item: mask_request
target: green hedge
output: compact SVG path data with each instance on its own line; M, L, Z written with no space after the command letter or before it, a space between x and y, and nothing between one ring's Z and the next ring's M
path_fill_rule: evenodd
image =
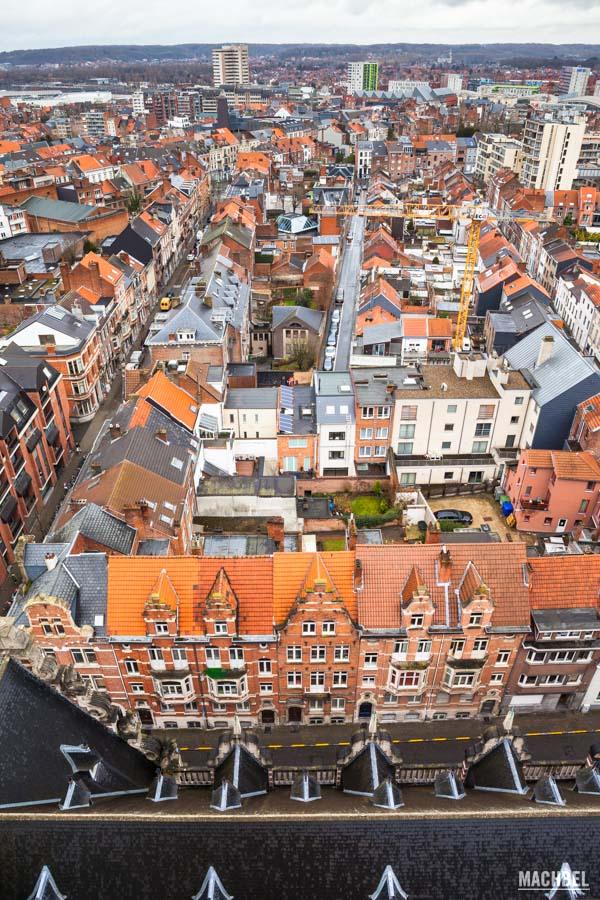
M354 519L358 528L365 528L376 527L399 518L401 514L401 509L397 508L391 508L385 513L374 516L358 516Z

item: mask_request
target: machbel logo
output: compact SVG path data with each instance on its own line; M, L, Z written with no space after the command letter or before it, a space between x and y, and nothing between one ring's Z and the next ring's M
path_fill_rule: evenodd
M576 900L585 896L590 891L585 871L572 869L568 863L563 863L560 870L556 871L550 870L525 870L519 871L519 891L528 892L544 892L544 896L550 900L554 898L558 900Z

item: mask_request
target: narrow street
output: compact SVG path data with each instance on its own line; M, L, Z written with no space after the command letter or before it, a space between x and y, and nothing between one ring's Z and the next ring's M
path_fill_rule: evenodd
M592 743L600 745L600 712L586 714L570 713L555 715L532 714L515 717L515 725L525 737L526 749L535 761L584 760ZM386 723L382 726L391 734L395 752L407 763L425 763L456 764L462 761L466 749L491 723L483 723L480 719L452 720L421 723ZM352 735L361 728L357 722L344 725L303 726L293 729L290 725L274 726L261 734L261 746L270 751L276 764L283 765L287 763L297 765L299 760L308 765L316 765L319 760L335 758L340 750L349 746ZM160 732L168 737L176 739L185 763L191 766L203 765L218 742L220 729L189 729ZM501 724L503 719L498 719L492 724Z
M343 299L337 344L337 352L334 365L335 371L344 371L348 369L351 353L355 317L360 289L360 272L362 257L362 246L365 224L364 217L357 215L352 217L348 227L348 234L353 236L351 242L346 241L344 245L338 288L343 290Z

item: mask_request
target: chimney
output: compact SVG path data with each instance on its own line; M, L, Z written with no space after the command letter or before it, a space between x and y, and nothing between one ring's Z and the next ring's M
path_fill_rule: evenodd
M554 337L550 335L543 337L541 342L537 360L535 368L537 368L546 362L552 355L554 348Z
M439 562L438 578L438 582L442 584L451 582L452 564L451 554L446 544L441 546L440 554L438 558Z
M438 527L432 523L430 523L427 528L425 535L425 544L439 544L441 541L441 533Z
M146 499L141 499L138 505L140 513L143 519L148 519L150 515L151 508Z
M284 546L284 537L285 533L284 528L284 520L280 517L275 517L267 521L266 529L268 537L274 541L278 550L283 550Z
M63 260L60 263L60 270L64 293L68 292L71 288L71 270L70 266L67 261Z
M354 567L354 590L361 590L364 586L364 582L362 560L356 557Z
M95 261L91 261L88 266L90 274L90 283L91 281L90 289L101 296L103 291L102 284L102 280L100 274L99 264Z
M49 552L45 554L44 560L46 567L49 572L54 570L58 563L58 558L55 552Z
M156 431L155 436L158 440L161 440L162 442L167 443L167 432L166 428L162 427Z
M109 428L111 440L114 440L121 436L121 426L117 423L111 423Z

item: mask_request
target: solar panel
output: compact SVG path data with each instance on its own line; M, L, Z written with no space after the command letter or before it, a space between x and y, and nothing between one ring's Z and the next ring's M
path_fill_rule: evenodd
M280 415L280 431L285 434L293 434L293 420L292 416L286 415Z
M293 409L294 403L294 388L283 384L281 387L281 405L286 408L290 408Z

